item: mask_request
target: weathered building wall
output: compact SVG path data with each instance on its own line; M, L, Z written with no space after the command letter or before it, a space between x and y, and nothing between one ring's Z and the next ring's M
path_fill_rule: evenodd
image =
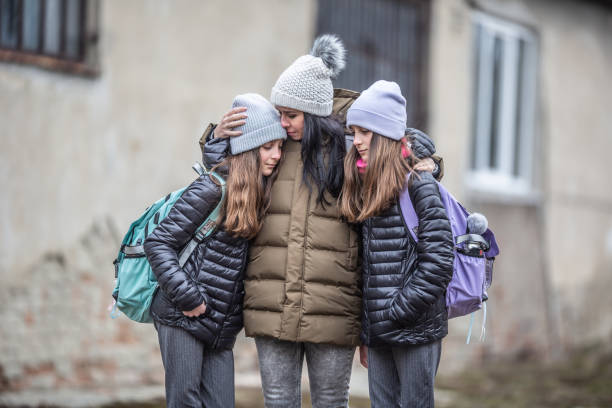
M94 79L83 79L17 65L0 64L0 75L3 148L1 152L2 178L0 275L9 278L34 261L37 254L69 245L83 232L94 216L112 215L122 226L143 209L143 205L192 179L191 163L200 157L197 140L208 122L217 120L231 105L233 97L238 93L257 92L267 96L279 73L300 54L308 50L312 40L314 3L300 1L256 3L245 1L230 4L224 1L171 3L163 1L101 2L101 77Z
M545 154L546 200L546 223L545 236L549 246L547 255L553 293L557 307L555 311L561 344L570 347L594 341L609 340L612 336L611 300L604 290L612 285L612 253L609 244L612 233L612 180L609 167L609 153L612 148L612 118L610 111L612 100L612 8L600 6L585 7L583 2L562 2L565 7L538 8L538 14L543 26L548 28L542 30L543 58L541 77L544 126L542 140Z
M445 184L472 208L486 214L501 246L501 255L497 261L489 302L486 343L464 346L467 321L451 322L451 336L446 340L448 357L442 361L455 368L454 357L467 359L493 355L520 356L543 352L548 356L558 355L564 348L607 339L612 331L610 300L604 291L612 278L611 248L612 208L612 181L607 174L607 158L612 142L612 118L607 112L612 104L612 82L609 77L612 66L612 8L593 2L563 1L484 1L471 2L455 1L435 1L433 10L432 31L430 130L446 163ZM469 162L472 125L473 49L472 15L478 10L534 29L538 40L538 61L534 191L532 195L517 198L498 194L481 194L470 190L466 178ZM475 329L479 333L480 323L477 317Z
M276 78L297 56L307 52L313 39L315 3L311 1L190 1L174 2L170 1L101 1L100 42L101 77L93 79L74 77L25 66L0 64L0 116L2 144L0 151L0 334L0 389L36 389L161 383L163 374L153 326L136 324L124 318L112 321L106 311L113 285L112 265L122 233L147 205L169 192L185 185L195 177L190 165L200 158L198 138L209 121L216 121L230 106L237 93L256 92L267 97Z

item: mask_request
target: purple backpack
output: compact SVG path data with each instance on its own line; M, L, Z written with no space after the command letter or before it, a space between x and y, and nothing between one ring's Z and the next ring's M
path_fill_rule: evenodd
M450 221L455 248L455 253L452 277L446 292L446 303L449 319L456 317L472 314L467 340L469 344L473 319L473 312L483 308L484 313L481 339L484 339L484 330L486 319L486 306L484 302L488 299L486 290L490 287L492 280L493 260L500 253L493 232L487 228L485 232L480 235L467 232L467 219L470 213L438 182L441 199ZM407 226L413 238L417 241L418 219L411 201L407 187L402 190L400 197L400 207Z

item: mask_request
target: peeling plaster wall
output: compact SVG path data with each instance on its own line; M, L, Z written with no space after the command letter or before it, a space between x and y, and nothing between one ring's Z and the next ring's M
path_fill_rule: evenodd
M539 0L535 1L513 0L434 1L432 21L430 131L445 162L445 184L472 209L486 214L501 246L501 255L497 261L489 304L487 342L465 346L466 321L452 321L445 362L448 368L461 366L461 361L483 360L490 356L523 356L540 355L555 358L571 347L609 339L612 331L609 297L605 293L612 275L611 252L608 240L612 230L612 180L608 175L609 152L612 147L612 117L608 112L612 102L612 8L593 2ZM538 59L536 128L535 137L535 196L523 201L495 195L483 196L470 191L465 179L469 163L472 107L472 15L481 12L532 28L537 36L539 51ZM476 329L481 327L477 316Z

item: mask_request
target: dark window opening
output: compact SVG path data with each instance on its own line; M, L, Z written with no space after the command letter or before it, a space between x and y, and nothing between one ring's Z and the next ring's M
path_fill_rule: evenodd
M12 62L35 65L48 69L90 76L98 75L97 52L97 27L99 0L0 0L0 61Z
M342 39L347 49L347 67L334 82L334 87L362 91L375 81L381 79L398 82L407 101L408 126L426 130L427 120L428 88L427 70L430 16L430 2L422 0L320 0L318 4L317 35L328 33L335 33Z

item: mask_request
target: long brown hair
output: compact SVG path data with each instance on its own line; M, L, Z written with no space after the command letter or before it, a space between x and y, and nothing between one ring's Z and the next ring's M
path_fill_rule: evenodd
M258 148L237 155L229 156L212 170L224 166L228 169L228 175L226 181L226 195L221 211L222 225L225 230L234 236L249 239L254 238L263 225L264 216L270 205L271 189L281 163L279 162L270 176L263 176L261 172L261 162Z
M344 159L344 182L340 202L340 210L343 216L350 222L362 222L368 218L379 214L388 208L399 199L399 195L406 182L406 175L413 170L401 153L401 142L374 133L369 146L369 162L364 174L360 174L356 164L360 156L354 145Z

